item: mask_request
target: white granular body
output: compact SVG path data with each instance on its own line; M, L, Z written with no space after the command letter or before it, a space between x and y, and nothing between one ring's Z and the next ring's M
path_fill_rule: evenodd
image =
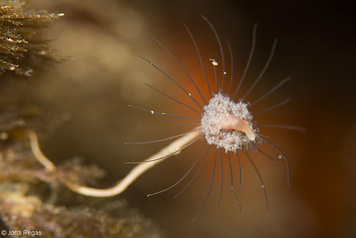
M204 112L201 121L201 130L205 135L205 137L209 145L213 144L218 148L224 148L226 153L230 151L234 153L239 150L246 146L251 142L243 132L236 130L223 130L221 124L222 121L232 115L240 118L246 122L252 130L253 128L253 118L252 114L248 110L248 104L241 101L236 103L230 99L230 97L226 96L219 92L219 93L214 95L210 100L208 105L204 106L203 110Z

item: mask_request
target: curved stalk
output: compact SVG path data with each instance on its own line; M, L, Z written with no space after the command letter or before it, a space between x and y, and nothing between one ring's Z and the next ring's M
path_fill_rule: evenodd
M201 132L198 127L187 134L181 137L174 141L166 147L162 149L157 153L151 156L131 170L123 179L118 182L118 184L110 188L104 189L100 189L94 188L78 185L69 180L65 178L61 178L61 181L71 190L75 192L86 196L99 197L109 197L118 195L121 193L141 175L148 170L169 157L180 153L180 151L189 145L201 135ZM33 131L27 131L26 134L30 141L32 151L36 159L50 172L55 172L56 168L54 164L45 156L43 154L40 149L36 133Z

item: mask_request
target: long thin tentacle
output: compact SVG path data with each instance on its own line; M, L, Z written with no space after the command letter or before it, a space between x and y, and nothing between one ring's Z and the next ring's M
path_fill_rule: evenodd
M230 187L233 193L234 194L238 204L240 210L240 214L243 215L242 208L242 207L239 200L235 190L234 187L233 170L231 160L229 153L228 154L228 160L230 169L231 185ZM240 185L241 188L241 183ZM240 181L241 182L241 178ZM241 166L240 167L241 169ZM240 174L241 176L241 173Z
M164 192L169 190L173 188L178 185L181 181L183 181L186 177L191 171L194 167L201 155L207 143L208 142L205 142L202 147L199 153L191 166L188 170L177 182L165 189L147 195L147 197L153 196Z
M188 131L188 132L183 133L169 137L161 139L148 141L134 142L124 142L124 144L148 144L162 142L177 138L185 135L190 133L192 131ZM200 127L197 128L193 130L200 130Z
M257 167L253 161L248 154L249 153L245 151L246 156L253 166L259 178L261 185L262 188L265 196L266 206L268 212L269 210L269 206L267 194L265 186L261 175Z
M219 198L218 207L220 207L222 196L223 192L224 178L223 180L224 175L223 162L223 153L222 149L220 149L220 153L221 167L221 189Z
M250 103L250 107L251 106L259 102L265 98L276 90L284 84L291 80L291 77L287 77L280 82L272 89L262 96L256 100L254 102Z
M226 39L226 42L228 47L230 58L230 63L231 67L230 74L230 80L229 84L228 93L226 94L230 95L233 79L234 67L233 55L230 43L228 39Z
M233 99L235 99L242 84L244 80L246 75L251 62L255 47L256 41L256 32L258 24L255 24L253 29L252 44L252 45L248 61L243 73L243 74L241 78L238 86L232 98Z
M196 126L201 125L201 123L173 123L175 124L170 124L168 125L179 126L194 125Z
M198 169L192 178L186 186L178 193L173 197L175 198L177 197L185 191L194 180L200 171L204 164L208 155L209 151L211 146L209 145L206 153L203 160Z
M273 158L269 155L260 149L258 147L258 151L264 156L270 160L276 162L281 160L282 158L283 157Z
M180 88L185 94L193 100L196 105L198 105L202 110L202 107L197 101L194 97L192 97L190 93L189 93L175 80L165 72L154 64L149 60L145 58L140 56L140 58L144 60L149 63L149 64L160 72L164 75Z
M167 51L180 67L184 72L196 89L200 96L203 100L206 105L206 101L203 96L201 92L194 81L186 70L182 65L180 62L175 56L163 43L158 40L159 39L154 38L155 41L159 44Z
M278 152L279 152L281 157L283 158L286 164L287 168L287 184L289 187L290 183L290 166L289 161L286 155L276 146L272 143L262 138L260 138L261 140L269 145Z
M276 47L278 41L279 40L275 39L273 44L272 47L269 57L264 67L257 78L253 84L249 89L244 95L243 98L246 98L247 96L253 89L257 84L263 76L271 61L273 57Z
M216 172L217 162L217 148L215 151L215 161L213 175L211 184L206 198L203 205L199 211L198 212L196 216L192 219L191 223L193 223L201 213L205 207L207 203L209 197L211 193L213 186Z
M218 64L215 59L210 58L209 60L211 61L213 66L215 77L215 93L218 93L219 89L218 82L217 67Z
M185 23L183 23L194 44L196 50L199 57L199 58L202 68L206 82L208 88L209 96L210 97L211 97L211 93L210 86L208 80L208 78L206 72L201 55L200 51L196 42L194 38L189 29ZM207 103L204 99L204 103L207 104Z
M237 161L238 159L239 169L239 192L238 190L239 194L241 192L242 178L242 174L241 163L238 153L236 153Z
M159 160L163 160L171 156L179 153L187 147L194 143L195 142L203 136L201 134L200 136L196 138L182 147L166 155L156 158L148 160L140 161L135 161L125 162L125 164L135 164L150 163L155 162Z
M200 115L202 114L202 113L190 106L186 104L181 101L174 98L161 91L150 85L145 83L145 85L156 91L161 94L178 103L192 110Z
M127 105L130 107L144 111L151 113L151 114L162 115L168 116L181 118L193 120L198 121L202 120L201 119L195 118L179 115L166 113L160 112L154 112L156 111L146 109L131 105Z
M270 127L286 129L295 130L302 132L306 132L306 128L300 126L292 125L288 125L274 124L258 123L256 124L259 126L266 127Z
M216 38L218 42L221 56L222 62L222 73L223 71L222 78L222 90L224 91L226 77L225 60L222 44L219 36L216 30L212 24L206 17L202 15L202 17L208 24L213 31Z
M291 101L291 97L288 98L274 105L264 109L257 111L252 113L254 116L268 111L284 105Z

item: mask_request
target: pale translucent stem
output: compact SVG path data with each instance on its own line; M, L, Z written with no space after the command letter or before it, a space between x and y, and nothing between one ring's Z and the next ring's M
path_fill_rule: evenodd
M49 172L53 172L56 171L56 168L54 164L44 155L43 154L40 148L38 143L38 139L36 133L33 131L29 130L25 132L28 137L29 138L32 151L35 156L35 157Z
M149 169L171 156L179 154L181 150L193 141L197 139L201 135L201 131L197 128L189 133L174 141L169 145L161 150L157 153L151 156L131 170L128 175L121 180L118 184L113 187L105 189L99 189L82 186L75 184L67 179L66 178L62 178L63 183L70 189L75 192L83 195L95 197L108 197L115 196L121 193L142 174ZM38 141L35 132L29 130L27 134L30 140L32 152L36 158L47 170L51 171L55 171L55 167L51 161L43 155L39 147Z

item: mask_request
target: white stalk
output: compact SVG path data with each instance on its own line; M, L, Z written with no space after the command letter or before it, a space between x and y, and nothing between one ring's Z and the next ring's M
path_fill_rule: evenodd
M184 148L201 135L201 132L199 128L196 128L189 133L181 137L174 141L166 147L162 149L157 153L151 156L131 170L126 177L123 178L118 184L113 187L105 189L100 189L77 185L65 178L61 178L63 183L70 189L75 192L83 195L95 197L108 197L115 196L122 193L132 183L141 175L146 171L171 156L179 154L182 149ZM27 131L27 135L30 140L31 146L32 151L35 157L48 171L53 172L56 170L54 164L46 157L42 153L39 147L38 140L35 132L31 131Z

